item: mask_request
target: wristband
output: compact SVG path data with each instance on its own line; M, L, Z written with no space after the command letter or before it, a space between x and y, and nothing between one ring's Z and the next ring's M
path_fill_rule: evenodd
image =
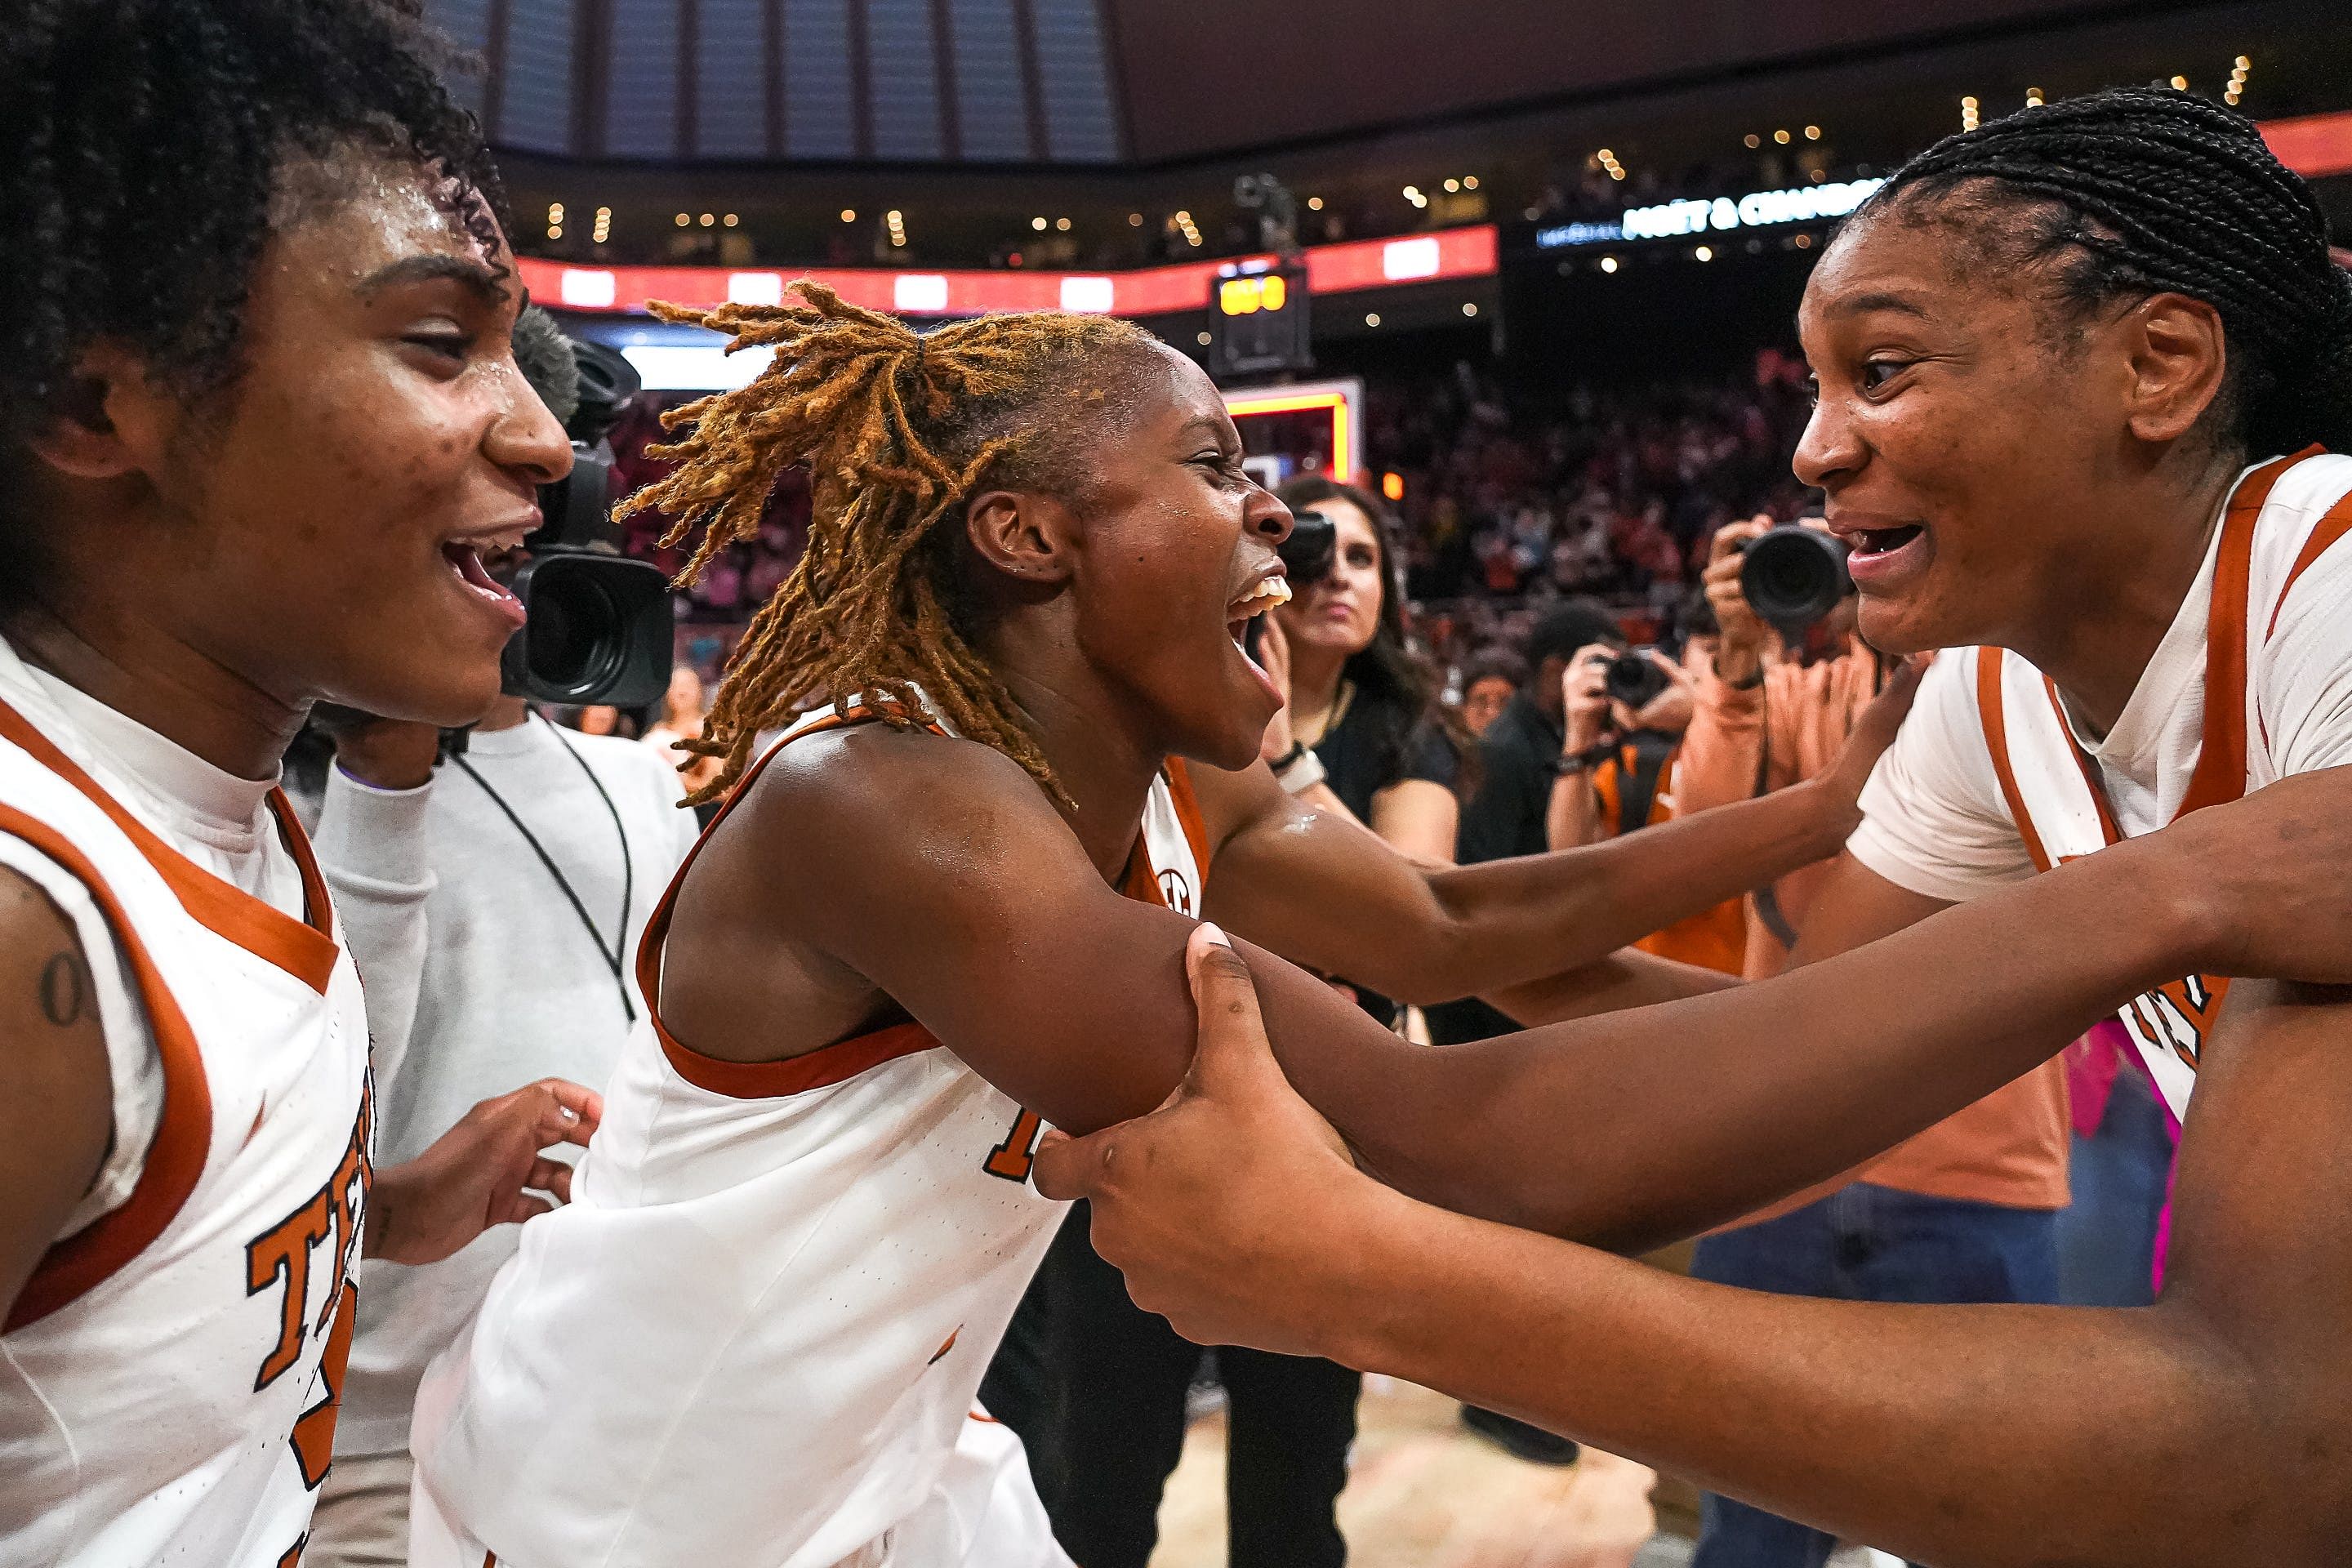
M1327 775L1323 762L1314 752L1300 744L1295 744L1291 751L1272 766L1277 782L1286 793L1296 795L1323 782Z

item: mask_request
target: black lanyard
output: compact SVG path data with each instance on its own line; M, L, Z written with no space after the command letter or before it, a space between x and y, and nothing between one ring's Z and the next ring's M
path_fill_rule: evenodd
M461 752L451 760L487 794L526 841L560 888L614 980L629 1024L635 1025L636 1015L625 974L625 958L628 914L633 903L634 868L625 831L617 810L598 776L562 733L561 727L549 724L559 743L579 766L604 805L620 840L624 870L624 897L619 925L609 949L577 892L538 838L502 796L478 773ZM525 719L548 722L534 713Z

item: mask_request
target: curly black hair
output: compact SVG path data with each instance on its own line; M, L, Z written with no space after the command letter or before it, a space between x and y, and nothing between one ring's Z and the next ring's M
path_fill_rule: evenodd
M488 249L504 217L502 191L477 122L450 99L436 72L457 57L421 20L415 0L33 0L14 7L0 37L0 576L20 584L33 527L16 476L28 434L55 412L78 354L98 341L120 342L142 357L156 383L192 401L230 384L239 374L243 315L254 267L273 229L289 212L283 174L290 159L322 159L348 149L415 161L439 177L436 196Z
M2046 279L2066 321L2080 321L2120 300L2174 291L2210 303L2222 319L2230 365L2218 416L2230 445L2255 457L2295 451L2314 442L2352 449L2352 275L2330 258L2326 220L2305 183L2273 156L2253 122L2231 110L2180 90L2120 88L2029 109L1942 141L1902 166L1854 216L1863 225L1883 215L1961 228L1984 276Z

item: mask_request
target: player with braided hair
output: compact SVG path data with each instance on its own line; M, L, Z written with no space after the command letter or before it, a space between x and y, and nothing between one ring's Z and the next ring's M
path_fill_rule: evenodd
M2318 207L2242 117L2184 93L2133 89L2036 108L1941 142L1894 174L1832 241L1807 285L1799 324L1820 394L1795 468L1826 493L1829 525L1851 541L1863 632L1882 649L1945 648L1863 797L1864 817L1813 906L1782 988L2088 870L2187 840L2249 805L2339 778L2352 748L2352 458L2320 449L2352 443L2352 281L2331 259ZM1327 1354L1496 1405L1820 1528L1737 1561L1819 1563L1841 1533L1937 1563L2340 1563L2352 1529L2352 1247L2340 1219L2352 1204L2352 942L2318 932L2292 984L2231 984L2205 962L2121 1002L2116 1016L2184 1125L2164 1297L2142 1311L1809 1300L1684 1279L1414 1204L1349 1170L1252 1038L1246 972L1216 964L1217 1058L1164 1113L1040 1152L1040 1190L1093 1198L1096 1241L1137 1297L1192 1335ZM1983 963L1931 940L1907 983L1959 995L2006 988L2075 930L2019 929L2008 952ZM2238 874L2232 852L2210 845L2192 876L2217 884ZM2118 903L2095 917L2105 927L2163 916ZM1859 1258L1899 1238L1862 1231L1848 1243Z
M1435 1053L1408 1046L1275 952L1413 1001L1488 993L1534 1016L1717 990L1725 978L1609 954L1616 945L1843 839L1845 797L1897 717L1886 705L1828 780L1595 847L1460 868L1414 866L1356 826L1297 808L1256 754L1279 695L1240 646L1245 619L1279 599L1284 506L1250 479L1223 399L1193 362L1119 325L1058 314L982 319L929 335L803 285L799 303L699 317L776 353L752 382L678 412L674 473L646 495L713 545L747 527L786 464L814 470L808 554L730 671L709 747L740 770L724 807L656 910L637 956L649 1012L625 1050L573 1203L528 1227L467 1334L427 1373L414 1428L415 1568L623 1561L645 1567L759 1561L792 1567L1060 1564L1016 1444L971 1405L983 1369L1062 1212L1027 1183L1045 1123L1087 1131L1162 1102L1194 1043L1180 959L1202 906L1250 939L1284 1067L1383 1180L1468 1212L1622 1244L1722 1218L1851 1163L2022 1071L2127 993L2189 967L2309 973L2313 943L2333 936L2325 977L2352 976L2352 903L2283 832L2352 841L2343 781L2288 786L2118 857L2021 888L1800 975ZM2184 903L2249 936L2224 947L2167 912ZM2232 879L2202 879L2212 844L2234 845ZM2000 987L1937 981L2008 963ZM1176 1437L1155 1426L1136 1436L1173 1465ZM751 735L789 724L784 739L751 761ZM2017 955L2020 929L2053 939Z
M418 1160L373 1170L367 1030L356 972L302 833L274 785L285 747L319 699L437 724L468 723L491 703L519 609L482 574L476 552L535 525L534 487L567 471L569 444L519 376L508 342L519 299L479 133L440 88L410 7L370 0L32 0L0 29L0 1562L104 1568L166 1563L282 1568L299 1560L331 1455L361 1255L429 1262L536 1208L562 1171L540 1148L586 1138L596 1096L551 1080L483 1105Z

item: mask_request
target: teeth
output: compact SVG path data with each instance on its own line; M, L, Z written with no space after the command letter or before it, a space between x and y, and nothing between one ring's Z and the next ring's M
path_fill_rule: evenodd
M1247 618L1291 600L1293 594L1286 579L1274 577L1262 584L1249 595L1235 602L1231 607L1232 618Z

